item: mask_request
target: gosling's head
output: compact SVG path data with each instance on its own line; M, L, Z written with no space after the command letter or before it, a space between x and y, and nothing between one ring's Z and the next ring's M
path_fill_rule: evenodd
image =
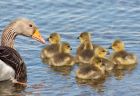
M51 44L55 44L59 43L61 38L59 34L57 33L51 33L48 39L48 40Z
M61 47L61 52L67 53L71 53L70 52L72 49L69 43L66 42L62 42L61 46L60 49Z
M125 48L124 42L118 39L119 40L115 40L112 44L111 48L116 52L118 52L124 50Z
M89 32L84 32L82 33L81 33L79 37L76 38L81 40L79 41L82 43L84 43L90 41L91 36Z
M95 50L95 55L101 58L104 58L107 54L108 52L105 48L101 47L97 47Z

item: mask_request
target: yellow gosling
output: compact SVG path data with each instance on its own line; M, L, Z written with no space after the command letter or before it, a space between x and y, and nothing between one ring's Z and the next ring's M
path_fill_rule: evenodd
M104 79L105 77L105 66L101 64L103 63L99 60L93 60L95 61L91 63L93 64L88 64L84 65L84 63L82 67L81 65L80 67L76 72L76 77L82 79L87 79L91 80Z
M77 49L77 54L78 54L83 50L85 46L83 46L89 43L91 43L91 39L90 41L91 37L90 33L86 32L82 32L84 33L81 33L79 37L76 39L80 39L80 44L78 48ZM92 47L90 46L86 46L90 48Z
M112 62L106 58L107 53L108 53L107 49L106 49L102 47L99 47L95 49L95 56L93 60L91 63L95 61L94 60L96 60L101 61L101 62L105 67L106 72L109 72L113 70L114 66L113 62Z
M61 45L60 50L59 48L59 53L55 54L50 60L50 65L55 66L59 66L57 67L62 66L70 66L74 65L75 61L74 63L74 58L70 53L72 49L70 46L70 44L66 42L63 42Z
M80 39L80 44L78 48L77 47L76 58L77 61L75 62L80 63L89 63L93 57L94 56L94 52L92 43L90 39L91 38L90 33L86 32L82 32L84 33L81 33L79 37L77 38Z
M58 53L59 50L61 37L60 36L58 33L54 33L50 34L49 38L46 40L48 40L50 44L48 44L43 50L42 48L41 54L41 58L44 59L48 59L49 60L54 54Z
M137 63L137 58L134 54L130 53L129 54L126 50L125 52L125 46L124 42L118 39L119 40L115 40L112 44L111 48L112 48L114 52L111 56L111 59L115 64L120 65L133 65Z

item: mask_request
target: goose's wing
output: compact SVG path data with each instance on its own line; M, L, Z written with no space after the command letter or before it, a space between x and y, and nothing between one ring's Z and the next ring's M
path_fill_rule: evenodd
M24 63L24 62L21 57L17 51L9 47L1 46L0 47L0 60L1 60L8 65L14 69L16 74L15 75L16 80L18 81L22 81L26 82L26 76L27 78L26 71L26 67Z

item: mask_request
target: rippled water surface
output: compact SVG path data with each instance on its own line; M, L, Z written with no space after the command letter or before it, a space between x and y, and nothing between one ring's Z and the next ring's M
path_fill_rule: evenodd
M105 47L108 47L115 38L121 38L126 44L126 49L131 52L134 52L139 58L140 56L140 23L140 0L0 0L0 35L5 26L12 20L18 17L26 17L34 20L36 24L39 28L45 39L52 32L57 32L61 34L63 41L67 41L71 44L73 49L72 54L75 55L75 51L77 46L79 42L76 38L80 32L87 31L92 33L92 41ZM123 96L140 96L140 66L138 65L134 70L127 72L120 72L114 76L108 77L106 81L94 83L82 83L75 78L75 72L78 67L74 66L72 70L66 73L57 71L42 63L39 56L41 49L45 47L45 46L26 37L19 36L16 40L16 48L23 58L26 63L28 70L28 87L21 91L16 90L16 92L12 87L10 82L0 82L0 96L5 95L38 96Z

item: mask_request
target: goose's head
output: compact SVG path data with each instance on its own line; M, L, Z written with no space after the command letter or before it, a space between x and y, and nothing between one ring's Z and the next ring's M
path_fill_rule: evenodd
M17 36L18 35L22 35L33 38L34 39L42 43L45 43L45 41L41 35L37 27L34 22L26 18L20 18L18 19L17 19L10 24L9 27L13 26L12 27L13 29Z
M89 42L91 37L90 33L88 32L85 32L81 33L79 37L77 37L78 40L79 38L81 43Z
M117 52L121 51L125 49L125 45L124 42L118 39L116 40L112 43L112 44L111 48L116 52Z
M55 44L59 43L61 38L59 34L57 33L51 33L48 39L47 39L51 44Z
M71 53L70 52L72 49L69 43L65 42L62 42L61 47L61 52L67 53Z
M95 50L95 55L101 58L104 58L107 54L108 52L105 48L101 47L97 47Z

